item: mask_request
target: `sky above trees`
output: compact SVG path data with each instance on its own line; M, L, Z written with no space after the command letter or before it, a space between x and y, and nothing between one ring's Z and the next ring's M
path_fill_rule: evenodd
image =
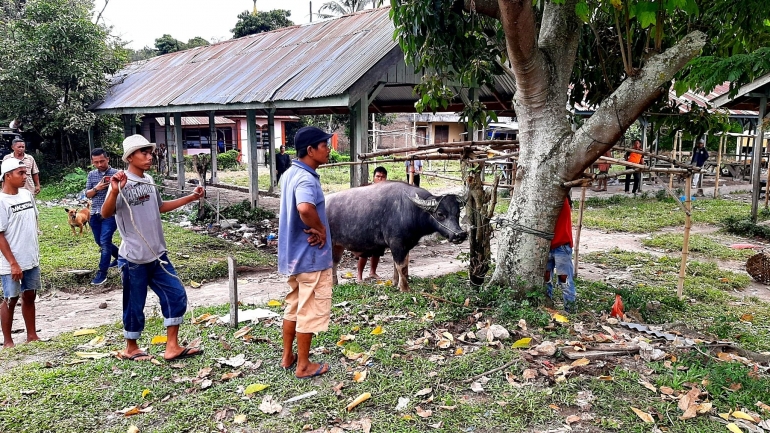
M215 2L204 0L110 0L103 15L105 22L113 27L113 34L119 35L124 41L130 41L127 47L138 50L146 46L154 47L155 39L167 33L184 42L199 35L210 42L230 39L239 13L253 8L253 0L223 0ZM291 20L296 24L309 23L309 0L257 0L257 8L260 12L275 9L286 9L291 11ZM316 0L312 4L315 14L324 1ZM101 10L105 0L95 0L95 10Z

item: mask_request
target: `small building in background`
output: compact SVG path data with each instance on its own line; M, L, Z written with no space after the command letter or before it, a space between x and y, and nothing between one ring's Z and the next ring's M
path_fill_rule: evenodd
M229 115L227 116L215 116L217 148L219 152L231 150L241 150L243 161L249 161L246 115ZM211 146L210 141L209 118L204 116L187 116L182 118L182 132L183 154L188 155L204 153L210 153ZM143 116L141 126L141 134L152 143L165 143L165 117ZM270 147L268 141L268 124L267 116L256 116L258 146L257 163L263 163L265 151ZM275 116L275 136L274 149L286 144L286 124L292 122L298 122L299 118L295 116ZM172 148L176 141L173 117L170 120Z

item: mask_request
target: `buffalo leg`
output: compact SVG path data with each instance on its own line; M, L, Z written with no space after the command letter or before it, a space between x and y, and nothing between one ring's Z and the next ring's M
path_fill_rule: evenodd
M340 245L332 245L333 269L333 285L339 285L337 271L339 262L340 262L344 252L344 247Z
M394 273L393 284L398 286L400 291L405 292L410 291L408 284L408 270L409 256L408 252L404 253L400 253L400 251L394 251L393 251L394 265Z

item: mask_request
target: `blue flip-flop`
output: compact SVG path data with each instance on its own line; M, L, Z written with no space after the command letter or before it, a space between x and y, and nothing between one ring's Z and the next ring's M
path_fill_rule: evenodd
M321 375L329 372L331 368L329 364L327 363L322 363L316 372L308 376L296 377L299 379L308 379L319 376ZM325 366L327 371L323 371Z

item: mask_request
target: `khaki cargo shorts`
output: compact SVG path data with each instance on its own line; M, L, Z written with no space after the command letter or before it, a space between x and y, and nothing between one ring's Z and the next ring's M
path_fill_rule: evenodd
M332 268L320 271L298 274L290 276L287 282L290 287L291 291L285 298L285 307L283 319L296 322L296 331L302 333L316 333L328 330L332 298Z

